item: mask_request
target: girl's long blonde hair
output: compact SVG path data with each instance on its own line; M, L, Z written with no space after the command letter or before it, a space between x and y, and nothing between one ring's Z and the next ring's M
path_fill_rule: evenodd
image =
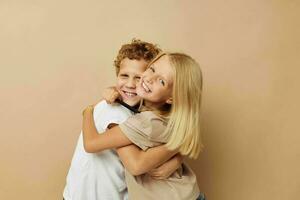
M202 91L202 73L199 64L192 58L186 54L178 53L161 53L154 61L165 55L168 56L170 63L174 70L173 90L172 97L172 104L168 124L166 130L170 136L167 146L171 150L178 149L181 154L189 156L191 158L197 158L203 147L200 131L200 110Z

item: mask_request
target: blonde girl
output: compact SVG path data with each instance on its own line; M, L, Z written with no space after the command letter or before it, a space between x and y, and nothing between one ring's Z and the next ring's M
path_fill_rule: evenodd
M159 199L190 200L202 198L197 185L196 176L188 166L184 163L171 176L166 179L160 180L155 179L147 174L141 174L134 171L135 166L138 159L133 160L127 158L127 154L134 155L138 158L141 150L145 151L149 148L165 144L160 148L165 148L164 153L160 153L149 159L140 161L153 163L152 169L170 158L178 152L191 158L197 158L202 148L202 143L200 133L200 109L202 90L202 76L200 68L196 61L186 54L178 53L163 53L153 60L143 74L137 88L137 94L143 99L143 103L141 107L142 112L131 117L123 123L108 130L102 134L98 134L92 121L93 111L93 107L89 106L84 110L83 123L84 144L86 152L96 152L112 148L119 148L117 151L124 165L127 170L125 176L129 194L129 199L135 200L144 199L144 200ZM135 147L129 144L134 144L138 147ZM153 159L160 162L153 162Z

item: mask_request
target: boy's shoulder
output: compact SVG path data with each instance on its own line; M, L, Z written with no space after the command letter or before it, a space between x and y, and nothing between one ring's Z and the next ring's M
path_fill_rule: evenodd
M123 122L129 117L132 115L131 111L124 107L119 104L108 104L105 100L101 100L94 108L94 110L93 114L95 122L97 129L101 127L102 129L106 129L107 128L109 124L119 124Z
M108 104L105 100L101 100L101 101L97 103L94 107L94 111L97 110L101 110L107 108L108 108Z
M101 101L97 103L94 107L94 111L99 110L110 109L115 110L122 109L122 106L121 105L116 103L117 104L108 104L105 100L101 100Z
M108 114L119 113L117 114L123 113L127 115L131 115L132 113L131 111L121 105L117 103L113 104L109 104L104 100L101 101L95 105L94 110L94 115L97 114Z

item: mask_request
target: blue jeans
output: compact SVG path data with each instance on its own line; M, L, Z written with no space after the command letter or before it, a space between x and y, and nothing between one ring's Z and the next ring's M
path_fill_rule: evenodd
M205 197L203 193L200 193L196 200L205 200ZM64 198L62 199L64 200Z
M196 200L205 200L205 195L202 193L201 192Z

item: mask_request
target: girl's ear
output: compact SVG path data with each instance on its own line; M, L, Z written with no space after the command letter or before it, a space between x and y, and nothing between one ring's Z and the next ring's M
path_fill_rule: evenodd
M171 97L167 99L166 102L168 104L172 104L172 97Z

